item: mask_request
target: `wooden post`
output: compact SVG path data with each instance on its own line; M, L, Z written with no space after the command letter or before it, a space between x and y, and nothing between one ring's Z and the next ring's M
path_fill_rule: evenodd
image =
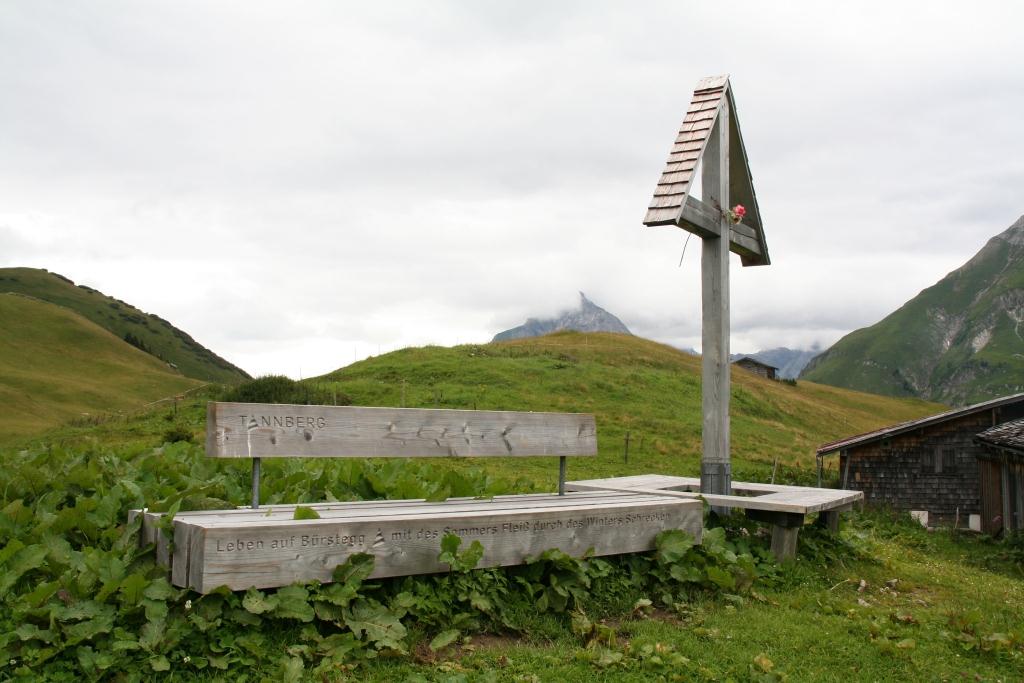
M730 380L729 339L730 335L729 288L730 221L724 211L729 205L729 107L726 101L721 109L702 158L702 195L704 203L722 209L719 221L720 233L718 237L707 236L702 239L702 410L703 414L701 492L727 495L731 493L730 434L729 412Z
M820 512L816 523L819 527L824 528L834 533L838 533L839 527L839 522L840 510L824 510Z
M804 515L797 513L776 512L753 509L747 509L745 514L748 518L772 524L771 551L778 561L794 559L796 555L799 531L804 521Z
M252 460L251 487L252 489L251 502L251 507L254 509L259 508L260 492L261 459L255 456Z
M630 433L631 432L627 431L625 436L624 451L624 463L628 464L629 450L630 437Z

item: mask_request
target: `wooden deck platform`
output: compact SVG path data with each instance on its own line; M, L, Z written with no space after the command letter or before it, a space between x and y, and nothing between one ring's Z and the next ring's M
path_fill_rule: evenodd
M158 560L170 565L172 584L205 593L223 584L234 590L282 586L297 581L330 581L333 569L354 552L373 553L376 561L371 578L445 572L449 568L438 561L441 537L451 532L463 538L463 548L478 540L485 549L479 567L514 565L554 547L578 557L592 549L597 556L652 550L657 533L667 529L683 529L701 539L702 511L699 501L665 495L630 492L584 491L561 496L553 494L502 496L486 499L461 498L438 502L419 500L369 501L307 505L320 515L320 519L294 520L295 504L213 511L181 512L175 515L173 552L157 526L160 514L143 512L142 543L156 543Z
M748 517L773 524L772 549L778 559L789 559L795 556L799 529L803 526L806 514L819 513L819 523L834 530L838 528L838 512L850 509L854 504L863 501L863 492L856 491L732 481L732 495L700 494L700 478L648 474L621 477L566 482L568 491L606 491L671 496L683 499L703 499L713 506L744 509Z

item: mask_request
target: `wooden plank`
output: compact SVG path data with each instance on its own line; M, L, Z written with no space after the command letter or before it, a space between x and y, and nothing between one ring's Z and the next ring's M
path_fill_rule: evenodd
M730 225L730 251L743 255L761 255L761 246L758 240L734 231L735 225Z
M748 482L732 482L732 496L705 497L711 503L726 503L731 507L789 513L808 514L825 510L846 510L864 499L864 494L860 491L793 486ZM669 495L694 496L699 491L700 479L693 477L681 477L666 475L636 475L632 476L566 482L569 491L601 490L625 492L630 491L655 494L659 492Z
M712 122L717 115L717 108L709 108L709 109L693 111L689 111L685 114L683 122L684 124L702 121Z
M828 530L832 533L838 533L840 512L836 510L827 510L819 513L819 518L815 521L818 526Z
M730 227L731 231L735 234L741 235L749 238L755 240L757 239L757 231L753 227L749 226L742 222L735 224L731 224Z
M722 96L708 96L699 98L695 97L692 99L687 111L687 113L711 110L715 110L718 106Z
M690 102L720 101L724 95L724 90L712 91L701 91L695 90Z
M237 458L258 457L466 457L489 456L578 456L597 454L596 426L592 415L582 414L385 408L229 403L211 402L208 406L207 455L211 457Z
M168 551L169 545L163 532L158 525L163 513L154 513L146 509L129 511L129 520L141 515L142 519L139 543L142 547L153 543L155 550L155 555L154 559L157 565L163 567L170 567L170 556Z
M679 182L675 183L658 183L654 197L665 196L685 196L688 182Z
M717 238L721 233L721 227L720 212L707 204L689 195L682 211L681 219L686 225L682 226L699 236Z
M313 509L323 518L372 518L413 513L420 514L442 514L460 512L496 514L511 510L553 508L568 505L611 505L638 500L636 492L623 493L600 491L570 492L563 496L555 494L523 494L499 496L490 499L468 498L457 498L436 502L428 502L422 499L380 500L306 504L302 506ZM175 517L176 522L206 526L231 525L256 522L284 522L292 520L297 504L262 506L257 509L242 507L224 510L180 512ZM156 545L156 559L158 566L171 568L173 560L169 551L170 544L162 532L157 532L153 541ZM185 537L174 542L180 553L175 558L180 563L185 562L188 543ZM162 513L146 513L150 528L157 529ZM644 500L658 500L657 496L647 496L640 494ZM180 564L179 571L187 573L186 564Z
M679 193L677 194L660 196L656 195L652 198L649 208L658 208L679 207L685 199L685 193Z
M371 552L377 560L371 578L443 572L449 568L438 561L440 539L447 533L457 533L467 545L476 539L485 547L481 567L515 565L552 547L579 557L591 548L596 556L651 550L656 535L665 529L682 528L700 539L702 511L698 501L673 500L659 496L656 501L636 500L616 505L568 505L536 511L523 509L496 514L406 515L348 520L328 519L206 527L176 520L175 525L188 526L189 552L180 565L187 568L187 585L205 594L221 584L234 590L274 587L307 580L330 581L333 568L355 552Z
M663 225L675 225L678 219L680 211L680 207L674 207L670 208L649 208L645 215L643 223L648 226Z
M729 350L730 328L729 262L730 246L728 221L719 210L719 227L721 238L706 237L702 239L702 451L701 492L708 494L730 494L731 488L729 401L730 397L730 363ZM702 201L712 207L729 207L729 109L725 104L720 110L702 161Z
M704 140L691 140L681 135L673 144L673 149L677 148L676 152L700 152L704 146ZM670 165L674 160L670 159L669 161Z
M791 560L796 557L798 542L799 527L787 527L776 525L772 528L771 550L776 559L780 562Z
M301 506L314 510L322 517L375 517L392 514L406 514L411 510L418 513L435 514L472 511L491 513L524 508L560 507L569 504L613 504L634 500L636 494L628 493L598 491L570 492L564 496L554 494L501 496L492 499L458 498L435 502L430 502L420 499L384 500L305 504ZM205 525L223 523L232 524L249 521L279 521L292 519L297 505L277 505L258 508L242 507L224 510L180 512L175 517L185 522Z
M692 170L681 170L677 171L666 171L662 176L659 182L659 185L665 184L682 183L689 183L693 175Z
M191 539L194 529L192 525L174 520L173 524L174 530L173 534L174 544L174 549L170 559L171 575L171 584L178 586L188 586L189 572L188 560L192 546Z
M710 136L710 132L713 127L713 121L709 120L701 120L699 121L689 121L684 123L681 128L681 132L686 132L696 136L699 134Z
M629 491L654 495L658 494L683 499L703 499L713 506L763 510L774 512L797 514L804 514L808 512L808 506L783 499L772 499L768 496L751 497L720 494L707 494L696 491L677 491L653 489L634 487L624 487L604 486L601 490L625 492ZM579 485L574 483L573 488L583 490Z
M686 171L692 169L697 163L701 155L701 149L691 149L693 143L678 143L678 147L670 151L670 156L663 171L663 175L673 173L679 171Z
M719 75L701 78L697 83L694 90L698 92L704 90L720 88L724 88L728 82L729 78L729 74L722 74L724 75Z
M670 161L663 170L663 174L671 174L679 172L690 174L692 181L692 176L697 163L699 163L699 159L683 159L677 162Z

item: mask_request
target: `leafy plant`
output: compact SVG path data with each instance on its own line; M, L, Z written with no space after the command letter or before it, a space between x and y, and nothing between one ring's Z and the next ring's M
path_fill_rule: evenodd
M349 405L352 401L346 394L328 390L321 386L308 381L298 382L285 376L277 375L266 375L240 384L229 391L224 400L236 402L289 404Z
M164 443L190 442L194 442L194 435L191 429L184 425L178 424L164 432L162 439Z

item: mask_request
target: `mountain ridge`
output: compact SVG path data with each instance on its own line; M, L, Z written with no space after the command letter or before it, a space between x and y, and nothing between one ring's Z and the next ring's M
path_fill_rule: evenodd
M69 309L110 332L140 350L166 363L186 376L205 381L231 384L251 378L249 374L200 344L189 335L159 316L142 311L134 306L86 285L76 283L65 276L43 269L16 267L12 268L0 268L0 293L11 293L24 295Z
M958 405L980 401L1024 390L1024 339L1020 325L1024 322L1024 215L1005 230L991 238L973 257L874 325L851 332L811 362L800 375L802 379L895 396L911 396Z

